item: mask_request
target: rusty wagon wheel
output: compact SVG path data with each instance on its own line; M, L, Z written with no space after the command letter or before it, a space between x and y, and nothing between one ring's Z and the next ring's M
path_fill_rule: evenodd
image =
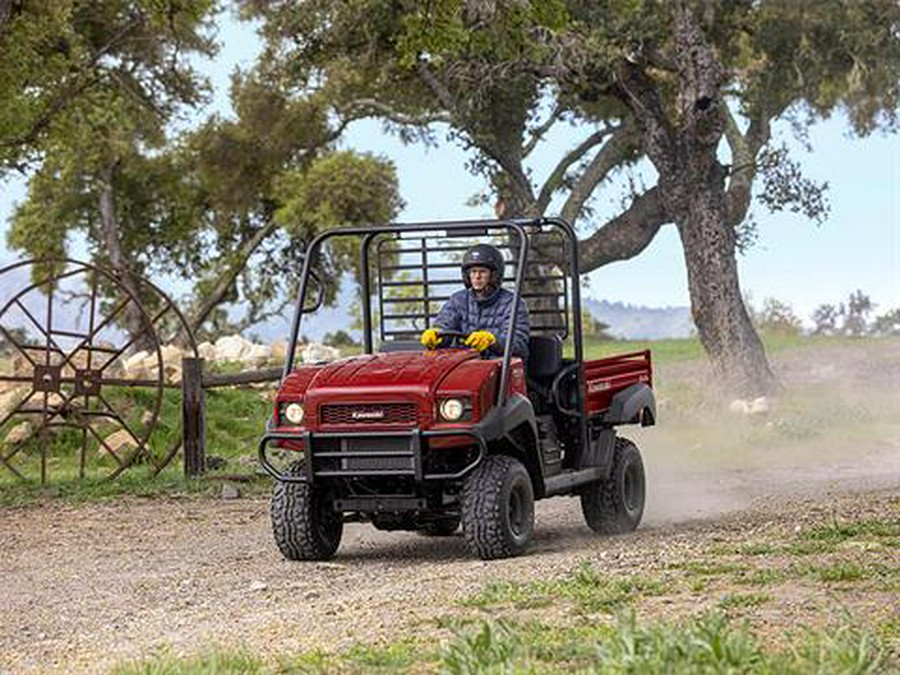
M157 474L172 457L177 447L160 458L149 451L148 442L160 418L166 384L166 364L161 331L172 327L185 328L188 346L196 357L196 347L181 313L164 292L143 278L126 286L116 275L97 266L71 260L24 261L0 269L0 288L19 288L0 301L0 345L5 353L0 358L0 433L0 465L24 481L34 472L35 454L40 458L40 483L46 483L51 464L85 479L89 475L113 478L139 460L150 463ZM136 335L124 329L126 315L143 328ZM138 292L153 303L152 314L138 296ZM143 350L129 356L139 343Z

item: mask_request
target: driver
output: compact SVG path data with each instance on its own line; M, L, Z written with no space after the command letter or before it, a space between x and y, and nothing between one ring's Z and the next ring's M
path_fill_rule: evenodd
M479 244L465 251L461 267L462 278L466 288L453 293L435 318L435 327L426 329L422 334L420 341L427 349L435 349L441 342L440 330L469 334L464 344L479 351L494 356L502 355L514 299L514 293L501 287L505 263L502 253L496 247L486 244ZM516 320L515 333L512 338L512 354L526 360L528 353L529 319L526 304L520 298Z

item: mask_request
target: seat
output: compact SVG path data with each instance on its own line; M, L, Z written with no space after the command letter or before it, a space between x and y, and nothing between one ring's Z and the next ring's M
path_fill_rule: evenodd
M562 339L557 335L545 335L539 334L529 336L529 354L526 364L526 380L530 398L537 414L552 412L551 389L554 378L563 366L562 349Z
M554 377L563 366L562 341L558 335L530 335L528 344L529 354L526 366L526 374L528 378L542 384Z

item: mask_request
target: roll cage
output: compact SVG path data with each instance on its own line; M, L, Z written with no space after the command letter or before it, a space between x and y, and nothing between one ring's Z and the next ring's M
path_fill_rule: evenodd
M483 238L506 234L506 241L494 244L508 253L515 272L503 280L511 283L514 297L502 359L498 406L507 403L511 350L519 302L526 302L531 318L530 334L556 336L560 341L571 337L574 364L583 364L583 352L577 236L570 224L559 218L483 220L386 224L362 227L342 227L323 232L312 240L305 255L283 374L286 378L294 368L297 343L303 316L319 309L323 301L323 290L315 270L325 243L339 237L359 237L363 352L371 354L374 350L373 302L378 302L378 334L383 348L404 338L417 338L422 329L429 327L448 296L447 287L460 288L462 281L458 274L459 262L453 259L469 246L457 243L454 238ZM579 421L581 439L586 439L584 373L578 366L575 407L569 413ZM311 306L306 306L312 280L319 290ZM377 287L377 299L372 292L373 281ZM396 322L413 322L410 328Z

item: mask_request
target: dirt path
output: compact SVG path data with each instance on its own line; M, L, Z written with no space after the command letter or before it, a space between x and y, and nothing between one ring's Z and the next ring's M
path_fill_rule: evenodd
M826 445L817 440L799 448L797 456L764 456L761 461L697 461L683 438L637 437L645 453L649 487L645 522L635 535L598 539L583 524L577 500L561 498L538 503L535 543L525 557L489 563L467 558L461 537L428 539L405 533L387 534L362 525L349 525L335 562L311 564L285 562L271 541L266 499L178 499L143 501L136 499L79 507L56 504L0 511L0 674L27 672L103 672L114 664L166 646L178 655L217 646L246 646L257 654L288 653L313 648L340 649L354 642L396 637L410 630L435 630L432 618L468 612L456 603L496 579L530 580L565 576L586 559L613 575L664 571L673 560L690 560L693 551L722 542L740 543L761 535L778 538L809 518L827 522L836 515L867 513L896 520L900 506L900 427L895 424L875 438ZM892 388L900 370L900 348L885 369L883 359L866 373L855 359L836 368L830 354L826 371L805 360L793 376L806 381L815 375L843 381L850 371L864 384L880 376ZM809 613L831 601L815 596L802 601L780 600L764 619L776 625L804 625ZM896 598L860 597L861 607L897 607ZM693 610L709 599L701 596L689 599ZM707 459L715 450L703 446L696 455ZM659 607L662 614L678 611L676 603Z
M562 498L539 503L535 543L529 555L518 559L489 563L467 559L461 538L427 539L404 533L386 534L362 525L349 525L336 562L312 564L287 563L280 557L270 538L266 500L169 500L72 507L55 505L4 511L0 523L0 566L5 584L0 591L0 673L97 671L163 646L184 654L213 645L246 645L260 653L297 651L317 647L338 649L356 641L395 636L427 619L462 610L453 604L493 579L540 579L568 573L583 559L599 561L612 573L631 573L681 554L685 545L740 538L756 526L790 527L800 514L834 506L840 498L848 509L865 509L900 491L900 453L890 452L831 470L826 476L800 478L771 472L736 472L711 483L706 476L684 476L655 490L644 525L635 536L597 539L583 526L576 500ZM687 501L678 497L700 491L704 499Z

